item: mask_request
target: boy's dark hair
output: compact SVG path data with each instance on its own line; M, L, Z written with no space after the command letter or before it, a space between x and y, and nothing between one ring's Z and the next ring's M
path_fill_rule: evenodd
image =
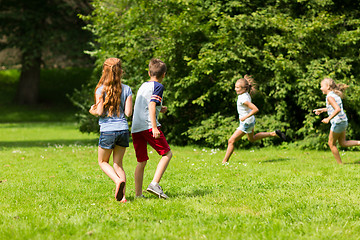
M149 72L151 77L155 77L154 76L158 79L167 71L167 68L165 63L159 59L155 58L154 58L150 60L149 67Z

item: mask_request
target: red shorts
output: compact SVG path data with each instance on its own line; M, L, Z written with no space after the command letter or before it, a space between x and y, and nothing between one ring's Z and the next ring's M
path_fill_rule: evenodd
M132 133L132 138L135 151L137 160L139 162L143 162L148 160L149 159L147 151L147 143L148 143L156 150L159 155L164 155L170 151L171 150L162 131L158 129L160 133L160 138L156 139L154 138L152 132L152 128L147 130L135 133Z

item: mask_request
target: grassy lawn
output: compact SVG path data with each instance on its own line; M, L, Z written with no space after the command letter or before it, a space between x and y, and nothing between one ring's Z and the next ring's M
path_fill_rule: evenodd
M128 180L126 195L129 203L121 204L114 200L115 185L101 170L97 164L97 135L80 134L73 123L14 123L0 125L0 239L200 239L360 239L360 233L360 164L359 152L343 152L343 161L348 164L340 166L336 164L331 152L309 151L293 149L270 148L246 150L237 149L228 166L220 165L225 150L194 147L172 147L174 156L161 183L165 192L171 198L167 200L158 199L146 193L147 199L134 200L134 171L136 164L135 155L132 146L127 151L124 160L124 165ZM145 171L144 188L150 183L159 158L153 151Z

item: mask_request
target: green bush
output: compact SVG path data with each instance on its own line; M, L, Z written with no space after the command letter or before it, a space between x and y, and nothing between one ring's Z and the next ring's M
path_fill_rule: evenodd
M66 105L71 108L73 107L67 96L73 94L74 89L78 89L82 88L82 85L88 83L93 71L92 69L88 68L67 68L63 69L42 69L41 71L39 87L39 101L41 104L54 105ZM2 103L11 104L15 98L17 86L19 81L20 73L19 69L11 69L9 70L4 70L0 71L0 81L4 91L0 98Z
M215 114L208 119L204 120L199 124L189 128L189 129L184 135L188 136L194 143L203 145L211 147L226 147L229 139L239 125L238 116L234 117L224 117L219 114ZM265 116L261 117L256 117L256 123L254 131L254 134L261 132L271 132L277 129L284 130L288 125L287 123L283 123L275 120L272 116ZM243 139L237 142L235 145L244 148L258 146L267 146L280 143L280 140L275 138L267 138L257 142L250 143L245 136ZM287 132L288 136L293 132Z
M97 67L101 66L105 58L115 56L121 58L127 75L127 82L135 93L140 84L148 79L147 72L147 65L150 58L159 56L168 66L168 72L164 82L165 90L164 100L170 111L162 120L169 141L178 144L186 144L193 141L198 141L215 146L223 145L228 136L228 132L208 129L207 124L219 128L228 123L228 116L236 116L235 97L233 88L236 80L246 74L253 75L258 84L259 94L252 99L262 112L258 117L257 129L267 129L278 126L287 132L292 140L301 140L315 135L316 129L324 129L320 123L321 119L313 114L312 109L325 106L325 99L319 90L319 82L327 76L350 85L350 90L344 103L350 119L349 137L360 138L358 123L360 113L357 107L360 103L357 77L360 73L358 48L360 48L359 19L359 5L332 0L287 1L209 0L148 1L144 0L134 1L121 0L107 1L93 0L94 10L91 15L82 17L90 23L87 27L95 36L92 50L88 53L97 59ZM319 142L306 145L310 148L320 148L325 144L323 138L318 138ZM262 118L271 120L260 123ZM262 143L268 145L268 139ZM226 122L221 124L219 119Z

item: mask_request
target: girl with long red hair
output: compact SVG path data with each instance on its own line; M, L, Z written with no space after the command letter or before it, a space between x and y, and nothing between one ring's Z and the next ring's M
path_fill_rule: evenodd
M116 58L107 58L103 65L102 75L95 89L94 98L95 104L91 106L89 112L93 115L99 117L100 132L98 152L98 162L101 168L115 183L115 197L117 201L126 202L125 193L125 189L126 177L122 162L126 149L129 145L129 130L126 116L128 117L132 115L132 92L129 86L122 83L121 80L123 72L120 59ZM112 153L113 153L113 167L109 164L109 160Z

